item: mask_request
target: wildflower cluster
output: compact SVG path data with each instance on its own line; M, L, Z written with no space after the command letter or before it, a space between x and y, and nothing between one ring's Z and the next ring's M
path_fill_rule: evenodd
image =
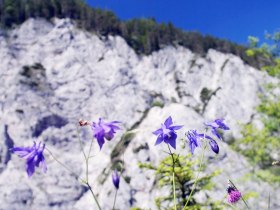
M161 127L152 133L157 136L157 141L156 139L155 146L163 142L168 145L169 152L172 168L172 179L173 191L174 209L176 210L178 205L181 206L177 203L178 199L176 196L177 192L176 183L180 185L180 190L184 189L184 183L180 183L181 179L178 182L177 178L181 175L178 174L179 169L174 170L177 166L179 158L179 154L175 159L176 154L171 152L169 145L176 150L176 142L177 136L176 131L182 128L182 125L173 125L173 121L170 115L161 126ZM208 143L212 151L217 154L219 153L219 146L215 138L222 140L220 130L229 130L230 128L224 123L224 119L217 119L211 122L204 123L206 130L203 134L194 129L186 132L186 141L188 142L191 154L194 154L195 149L198 147L202 147ZM242 197L241 194L235 187L232 186L228 188L228 203L235 203ZM194 186L190 192L187 198L185 193L183 193L182 201L185 202L183 209L186 209L186 207L192 199L192 195L197 184L198 176L194 182ZM147 166L143 164L139 166L146 167L151 169L158 170L157 167ZM211 129L212 136L206 133L208 127ZM202 156L199 168L199 173L202 167L203 154ZM161 167L160 171L164 170Z
M44 172L46 172L47 168L45 160L43 153L46 145L40 142L39 143L38 145L35 141L32 147L15 147L11 148L11 152L13 152L16 154L21 158L26 159L26 170L29 177L33 175L35 171L35 167L39 167L40 164L42 167ZM121 129L116 125L120 123L119 121L106 122L101 118L100 117L98 123L94 122L90 123L86 121L80 120L79 123L80 126L85 126L90 125L92 129L93 133L93 137L96 138L97 141L101 150L104 143L105 143L105 139L109 141L113 139L115 134L117 130Z
M170 167L164 172L172 171L173 194L174 198L174 206L176 210L177 206L176 192L178 192L178 188L176 188L176 183L180 183L181 187L179 191L181 196L181 201L184 210L189 202L193 202L192 196L198 180L198 176L193 185L192 190L189 186L185 188L185 182L188 182L192 173L188 161L185 169L182 164L185 158L171 152L170 146L176 150L177 131L183 128L183 125L174 125L170 115L164 122L161 127L153 132L157 137L155 145L159 145L163 142L168 146L170 158L166 159L160 171L165 171L164 167ZM203 124L211 128L211 132L214 137L212 137L205 132L201 133L194 129L186 132L186 140L189 145L190 151L193 155L196 148L206 144L203 142L207 142L214 153L219 154L219 147L215 138L222 140L219 130L229 130L229 127L224 123L224 119L217 119L211 122L205 123ZM45 149L54 157L50 151L46 147L44 143L40 142L38 143L34 142L33 146L29 147L15 147L11 148L11 151L20 157L26 160L26 171L29 178L35 173L35 168L41 166L45 173L47 170L44 154ZM93 137L97 142L101 151L106 140L111 141L114 137L116 133L120 128L119 126L120 122L118 121L105 122L101 117L97 122L90 122L82 120L78 121L80 126L90 126L93 134ZM92 141L87 157L83 149L81 141L80 140L82 152L83 151L86 163L86 178L79 180L90 189L99 209L101 208L93 192L88 180L88 163L92 145ZM227 189L228 195L228 203L236 203L242 197L241 194L234 185L230 185ZM112 174L112 182L115 187L116 191L113 209L114 209L118 188L119 190L120 175L117 170L114 170ZM54 159L67 169L67 167L55 158ZM209 180L209 177L201 178L201 180ZM202 161L199 168L201 169ZM156 170L156 167L151 167Z
M175 131L180 129L184 126L180 125L176 125L178 126L173 125L172 117L168 117L165 121L161 126L162 127L153 132L153 134L158 136L155 145L159 145L162 141L171 146L175 149L176 149L176 141L177 135ZM191 130L186 133L186 135L188 140L191 153L194 154L194 151L196 147L201 147L202 145L202 141L204 140L208 140L210 146L213 152L217 154L219 153L219 147L216 141L211 136L201 133L199 133L195 130ZM211 127L212 134L219 139L222 139L221 135L219 134L218 129L225 130L229 130L229 127L224 123L224 119L217 119L212 122L206 123L205 124L206 126Z
M202 145L202 140L208 140L209 142L209 144L213 152L217 154L219 153L219 147L216 141L211 136L204 134L199 133L195 130L191 130L186 134L189 141L189 144L192 155L193 154L196 147L198 147ZM221 140L222 139L220 133L219 135L218 129L227 130L229 130L229 128L224 122L223 124L224 119L217 119L212 122L206 123L205 124L205 125L211 127L212 134Z

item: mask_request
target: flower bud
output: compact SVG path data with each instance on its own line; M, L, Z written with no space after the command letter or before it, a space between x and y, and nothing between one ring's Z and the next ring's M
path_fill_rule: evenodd
M117 170L114 170L113 174L112 175L112 180L114 185L116 189L119 189L119 186L120 178L118 174Z

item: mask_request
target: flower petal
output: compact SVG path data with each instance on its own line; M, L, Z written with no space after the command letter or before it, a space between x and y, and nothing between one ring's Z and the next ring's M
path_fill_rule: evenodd
M170 116L165 120L164 125L167 127L165 128L169 128L170 125L173 124L171 116Z
M176 126L170 126L169 129L172 130L178 130L182 128L184 126L178 125Z
M42 154L41 165L44 173L46 173L47 169L47 167L44 156Z
M192 154L194 154L194 151L196 147L200 146L199 141L199 135L201 134L197 134L196 130L191 130L193 131L188 131L187 136L187 137L189 141L189 146Z
M170 138L169 136L167 140L164 141L167 143L175 149L176 149L176 142L177 134L173 132L168 133L170 134Z
M155 130L157 131L151 132L155 135L163 134L162 133L163 131L161 127L160 129Z
M195 143L196 142L190 141L189 140L189 144L190 150L193 156L194 152L194 151L197 146Z
M112 124L118 124L122 122L119 121L113 121L108 123Z
M34 174L35 170L35 166L33 162L34 161L27 161L26 166L26 172L27 170L28 177L30 177Z
M30 148L18 147L13 147L15 148L11 148L10 151L16 154L20 157L23 158L28 155L31 151Z
M163 135L159 135L155 144L156 145L160 144L163 140L164 140Z
M224 123L223 124L224 119L216 119L215 121L218 125L220 129L226 130L230 130L228 126Z
M105 135L97 135L96 138L99 145L100 149L101 150L104 143L105 143L104 136Z
M111 131L111 127L110 126L106 124L102 124L100 128L102 128L103 129L105 133L107 133Z
M105 133L104 137L108 140L109 140L109 141L113 139L114 135L115 132L113 130L109 131L111 132Z
M211 122L203 123L207 126L209 126L213 128L218 128L219 126L215 121L213 122Z
M222 138L220 134L218 132L216 128L212 128L211 133L212 131L213 135L215 135L218 139L222 140Z

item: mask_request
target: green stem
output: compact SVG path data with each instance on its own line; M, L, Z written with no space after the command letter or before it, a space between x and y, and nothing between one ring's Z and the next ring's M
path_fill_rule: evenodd
M114 210L117 196L118 190L119 189L116 189L115 196L114 195L114 200L112 210Z
M174 204L175 210L177 209L176 200L176 195L175 182L175 174L173 170L173 179L172 177L173 185L173 192Z
M167 143L169 151L172 158L172 164L173 162L172 167L172 172L173 170L172 177L173 193L174 205L174 209L177 210L176 199L176 194L175 179L175 161L173 155L173 153L172 153L169 145Z
M86 166L86 179L88 183L88 178L89 174L88 167L90 156L91 151L93 143L93 139L92 139L88 153L87 157L85 158Z
M200 160L198 173L194 183L194 185L190 193L190 195L189 195L185 205L184 204L183 210L185 210L189 202L196 187L199 177L200 172L201 172L203 160L204 158L204 152L206 148L206 147L205 145L202 152L202 156Z
M93 191L89 183L89 162L91 150L92 149L93 139L91 142L90 147L88 153L88 154L87 156L84 150L80 136L79 130L77 126L77 129L78 137L81 149L86 163L86 179L83 183L88 187L91 192L92 195L97 205L99 210L101 210L101 208L96 196Z
M99 210L101 210L101 208L97 199L91 187L87 181L86 183L85 183L91 192L94 199L97 205Z
M78 128L77 126L78 140L79 138L80 147L85 159L87 159L87 157L85 153L82 145L82 141L80 137L80 133Z

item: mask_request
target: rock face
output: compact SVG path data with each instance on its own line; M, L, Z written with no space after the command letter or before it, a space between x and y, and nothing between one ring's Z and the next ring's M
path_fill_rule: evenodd
M138 162L150 161L156 163L167 154L162 152L164 145L154 147L155 139L151 132L159 127L166 117L172 116L176 124L182 124L185 128L177 134L183 136L188 129L203 129L203 121L223 117L231 128L224 140L240 137L238 123L247 123L251 121L259 100L257 94L263 91L262 84L274 81L264 73L244 64L240 58L212 50L203 58L187 49L168 47L149 56L137 56L121 37L101 38L95 35L77 29L71 21L66 19L56 20L52 24L43 20L30 19L19 27L10 31L0 31L0 76L1 80L0 93L1 138L0 145L0 210L47 209L97 209L87 188L82 186L68 171L63 168L46 152L48 168L47 174L42 173L39 167L32 178L27 178L24 161L7 151L14 145L21 146L31 145L33 141L43 141L56 157L75 172L83 177L86 172L79 143L78 136L82 139L87 150L92 136L90 128L77 128L78 119L92 120L96 121L100 117L110 120L118 120L122 122L122 130L111 142L106 142L100 152L96 143L94 145L93 157L89 166L90 181L103 209L111 209L115 191L111 182L111 167L113 159L124 156L125 164L124 176L131 178L128 184L122 177L116 207L123 210L130 208L132 199L135 206L146 209L150 208L155 209L154 198L161 193L154 186L154 177L152 172L140 170L137 166ZM222 168L222 174L214 179L215 188L213 192L207 192L213 200L224 200L228 178L234 179L242 192L251 191L258 192L260 197L247 200L253 209L264 209L267 205L267 195L271 194L271 209L279 209L279 186L271 186L259 180L244 180L245 176L252 171L252 166L238 153L230 149L226 143L219 142L221 153L215 158L209 156L208 172ZM120 140L121 134L130 129L138 129L137 134L126 141L125 147ZM113 156L112 152L117 150L121 152ZM186 148L183 152L189 152ZM198 151L195 155L200 156Z

